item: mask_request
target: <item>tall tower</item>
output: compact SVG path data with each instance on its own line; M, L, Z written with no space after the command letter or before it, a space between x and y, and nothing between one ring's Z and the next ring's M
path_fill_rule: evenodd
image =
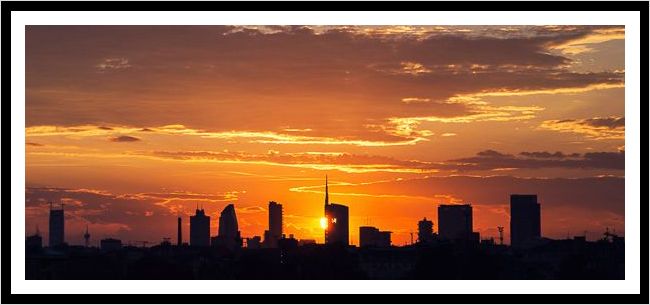
M346 246L349 245L349 208L344 205L334 203L330 204L329 202L328 185L327 177L326 175L325 196L325 208L324 210L326 225L324 226L325 230L325 244L341 244Z
M195 246L202 246L206 247L210 245L210 217L206 215L204 210L197 207L195 214L196 215L190 216L190 245Z
M86 230L83 236L85 241L85 246L86 248L89 247L90 233L89 235L88 226L87 224L86 229Z
M49 227L49 246L52 247L62 245L64 242L64 209L62 204L60 209L53 209L51 201L50 204Z
M283 210L282 205L274 201L270 201L268 206L269 218L269 230L265 231L264 240L265 247L273 248L277 247L277 242L282 236L283 230Z
M181 246L182 244L182 231L181 227L182 223L182 219L181 216L178 216L177 223L177 242L178 246Z
M326 174L325 194L325 205L326 207L329 203L328 188L328 178Z
M511 246L517 247L520 246L527 246L541 238L541 232L540 205L535 194L526 195L518 194L512 194L510 200L510 213L511 217L510 222Z

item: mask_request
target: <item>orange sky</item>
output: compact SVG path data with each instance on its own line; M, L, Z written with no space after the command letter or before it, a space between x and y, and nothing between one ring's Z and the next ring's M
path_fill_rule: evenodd
M423 216L433 220L436 231L438 203L471 203L474 208L474 227L484 237L498 237L496 226L505 226L508 241L509 193L537 193L542 209L542 235L557 238L586 233L594 240L608 227L624 234L624 28L587 26L414 26L410 27L306 26L26 26L26 234L32 234L36 226L47 234L47 200L66 203L66 240L81 245L84 226L89 225L93 241L106 237L157 242L175 235L176 215L184 214L185 240L189 231L188 217L200 203L212 217L212 235L217 233L219 211L234 202L242 236L262 235L267 226L267 204L271 199L284 205L284 232L323 242L319 219L323 215L324 175L330 176L330 201L350 206L351 242L358 244L358 226L368 224L393 232L393 244L405 244Z

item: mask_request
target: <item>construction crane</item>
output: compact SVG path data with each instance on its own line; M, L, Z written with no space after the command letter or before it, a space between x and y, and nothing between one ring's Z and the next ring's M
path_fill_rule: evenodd
M503 237L504 227L502 226L498 226L497 228L499 233L499 237L500 245L503 245Z

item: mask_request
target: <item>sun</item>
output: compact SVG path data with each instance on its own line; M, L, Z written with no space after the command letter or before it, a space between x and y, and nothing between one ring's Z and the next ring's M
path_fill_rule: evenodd
M327 229L328 225L328 221L326 217L322 217L320 220L320 224L321 228L326 229Z

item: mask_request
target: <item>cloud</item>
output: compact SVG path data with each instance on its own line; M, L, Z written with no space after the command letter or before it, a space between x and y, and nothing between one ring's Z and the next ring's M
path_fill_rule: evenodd
M454 159L449 161L448 167L462 171L469 170L521 169L563 168L586 169L603 169L624 170L625 166L625 156L624 152L593 152L582 154L566 154L559 152L552 153L548 152L521 152L518 156L502 153L492 150L486 150L479 153L474 157Z
M157 158L195 162L245 163L315 169L320 170L337 170L350 173L385 172L404 173L425 173L438 172L434 163L413 160L405 161L383 156L342 153L324 153L320 152L288 153L270 152L266 154L254 154L243 152L235 152L225 151L221 152L209 151L154 151L152 152L141 152L141 154Z
M44 146L44 145L39 143L33 142L26 142L25 144L29 146Z
M542 122L539 129L550 130L565 133L571 133L580 134L596 140L605 139L625 139L625 117L609 116L611 117L600 117L584 119L547 120Z
M113 135L109 140L115 142L131 142L142 140L134 136L116 135L128 133L142 133L142 132L176 136L186 136L219 139L245 139L252 143L276 144L321 145L350 145L368 147L414 145L419 142L428 140L423 136L429 135L424 133L403 134L397 133L391 133L387 135L382 135L376 140L372 139L372 132L366 133L367 138L361 137L357 139L353 138L309 136L303 134L313 129L284 129L285 133L266 131L239 131L235 130L225 131L211 131L191 128L178 124L155 127L141 128L125 126L116 126L109 129L99 128L92 125L70 126L34 126L26 128L26 136L31 137L60 136L73 135L77 137L89 137ZM303 135L295 135L296 131Z
M126 69L131 67L130 63L129 65L129 60L125 58L104 58L100 63L95 66L100 72L103 72L113 70L121 70Z
M131 136L123 136L125 135L121 136L113 137L109 138L109 141L114 142L133 142L140 141L140 138L135 137Z
M179 124L199 130L226 131L279 131L287 126L298 129L311 129L309 136L325 138L366 140L371 138L394 139L395 135L382 130L367 130L366 125L383 125L391 119L427 118L431 121L458 122L525 120L534 117L535 113L504 114L500 105L475 105L447 103L455 98L471 96L485 97L538 94L563 94L622 87L625 74L605 71L578 73L570 70L571 58L551 52L554 47L606 31L618 31L621 27L576 26L553 28L544 27L410 26L376 27L313 27L147 26L33 26L26 29L26 112L27 126L98 125L109 118L112 124L128 126L160 126ZM128 69L128 73L99 74L88 70L89 65L108 72ZM430 101L399 103L406 96ZM123 53L128 45L128 58ZM138 62L136 70L130 62ZM281 143L296 141L272 140Z

